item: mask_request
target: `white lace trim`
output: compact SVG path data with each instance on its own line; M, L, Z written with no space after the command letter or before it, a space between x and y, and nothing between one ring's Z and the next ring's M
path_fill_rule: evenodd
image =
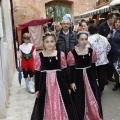
M45 114L46 102L46 93L45 96L45 102L44 109L44 113L43 120L45 120ZM48 80L47 77L47 72L46 74L46 84Z
M54 71L63 71L60 69L55 69L53 70L42 70L39 72L43 72Z
M66 114L67 120L70 120L68 118L68 114L67 114L64 102L62 98L61 91L58 84L57 77L57 73L56 75L56 81L59 91L62 103Z
M91 67L92 66L87 66L89 67L81 68L74 68L77 69L83 69L84 70Z

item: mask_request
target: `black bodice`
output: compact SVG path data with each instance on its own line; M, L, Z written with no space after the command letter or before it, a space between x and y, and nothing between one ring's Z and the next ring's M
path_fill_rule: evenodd
M75 68L83 68L91 66L92 60L92 54L93 50L90 48L89 47L88 54L84 55L78 55L75 50L75 49L71 52L73 53L75 60Z
M41 51L40 55L39 53L41 61L41 65L40 69L41 71L46 70L50 70L61 69L60 58L60 52L57 51L57 56L47 57L45 57Z

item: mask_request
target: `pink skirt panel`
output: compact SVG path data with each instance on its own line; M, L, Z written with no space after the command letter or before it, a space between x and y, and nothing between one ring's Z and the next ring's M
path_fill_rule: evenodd
M98 105L92 90L89 83L86 71L85 69L84 71L83 75L84 73L84 79L85 87L86 93L85 91L86 97L85 95L86 99L85 97L86 101L85 112L84 120L102 120L100 117L99 112Z
M45 107L44 120L67 120L67 115L64 108L64 103L63 105L62 99L59 88L57 87L59 87L57 83L56 76L56 71L49 71L47 72L46 89L46 100Z

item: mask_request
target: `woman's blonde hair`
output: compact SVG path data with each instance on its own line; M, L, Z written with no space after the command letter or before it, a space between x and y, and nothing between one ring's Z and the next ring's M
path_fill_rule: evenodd
M56 26L59 26L60 30L62 28L60 22L57 22L54 26L54 30L55 34L57 31L56 30Z

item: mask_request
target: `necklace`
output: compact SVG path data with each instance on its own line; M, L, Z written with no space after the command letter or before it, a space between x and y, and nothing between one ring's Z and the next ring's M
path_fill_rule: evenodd
M52 60L52 57L49 57L49 61L51 64Z
M76 47L76 51L78 55L82 55L83 60L84 59L86 54L88 53L88 49L86 49L86 48L81 51L78 47ZM90 57L90 52L89 55Z

